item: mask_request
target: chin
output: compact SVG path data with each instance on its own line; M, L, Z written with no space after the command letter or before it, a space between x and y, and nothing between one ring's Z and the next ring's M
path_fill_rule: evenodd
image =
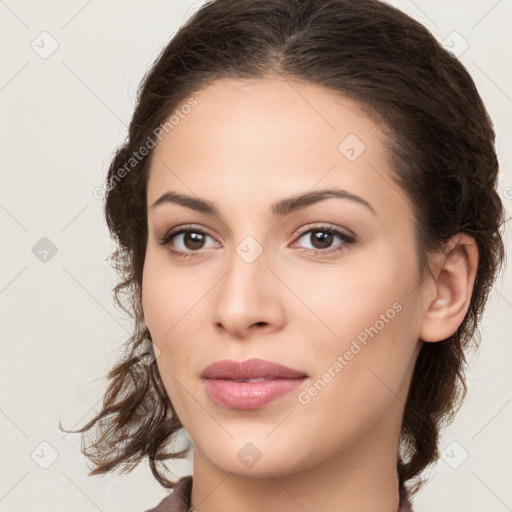
M225 443L219 443L214 447L206 441L206 451L202 455L208 459L210 464L216 467L222 472L241 477L262 478L267 478L271 475L276 477L294 473L303 468L307 460L307 453L301 458L297 452L296 443L290 443L294 446L285 446L281 443L276 443L264 438L259 441L258 435L253 437L254 441L250 441L251 437L246 435L239 439L231 439Z

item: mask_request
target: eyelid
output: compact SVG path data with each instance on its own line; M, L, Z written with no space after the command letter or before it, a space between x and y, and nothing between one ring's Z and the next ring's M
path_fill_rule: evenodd
M181 233L185 231L192 231L202 233L207 235L213 238L209 228L206 228L199 224L186 224L180 225L169 229L159 238L163 239L167 237Z
M311 223L306 225L300 229L296 236L301 236L311 230L316 230L327 229L339 232L345 236L351 238L355 239L356 237L355 233L348 229L337 225L332 224L328 222L323 222L319 221L318 223Z

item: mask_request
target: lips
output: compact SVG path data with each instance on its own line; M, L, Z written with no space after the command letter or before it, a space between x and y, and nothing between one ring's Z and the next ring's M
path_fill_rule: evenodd
M303 372L269 361L258 359L252 359L242 362L227 360L218 361L204 369L201 375L205 384L205 389L211 400L224 407L231 409L248 410L261 408L290 393L303 383L308 376Z
M220 379L243 382L255 382L264 380L283 379L299 379L307 377L306 373L266 360L258 359L253 358L245 361L240 362L232 360L222 360L214 363L205 368L201 374L201 377L207 379Z

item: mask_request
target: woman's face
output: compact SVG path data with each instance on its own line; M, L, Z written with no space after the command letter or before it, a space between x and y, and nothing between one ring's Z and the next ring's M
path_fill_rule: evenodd
M197 104L180 115L155 148L148 183L148 239L143 278L143 310L158 355L157 362L167 393L194 446L194 467L251 476L286 475L321 464L337 464L397 452L401 418L419 345L418 341L425 301L415 250L412 210L404 194L393 181L381 130L352 102L315 85L276 79L247 81L221 80L194 95ZM206 367L219 360L244 361L255 358L271 361L295 370L305 378L276 381L267 375L264 384L207 379L201 376ZM158 199L170 192L190 197L189 201L164 200L153 206ZM167 233L189 229L161 243ZM202 202L216 209L213 214ZM305 195L307 200L290 200Z

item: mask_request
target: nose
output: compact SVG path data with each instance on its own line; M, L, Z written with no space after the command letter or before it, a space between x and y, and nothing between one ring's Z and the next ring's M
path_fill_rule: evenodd
M212 311L214 327L227 332L232 336L240 339L249 337L251 333L263 331L269 333L281 330L286 320L285 310L282 299L283 287L274 269L270 269L264 252L255 260L249 263L237 253L233 254L230 268L217 286Z

